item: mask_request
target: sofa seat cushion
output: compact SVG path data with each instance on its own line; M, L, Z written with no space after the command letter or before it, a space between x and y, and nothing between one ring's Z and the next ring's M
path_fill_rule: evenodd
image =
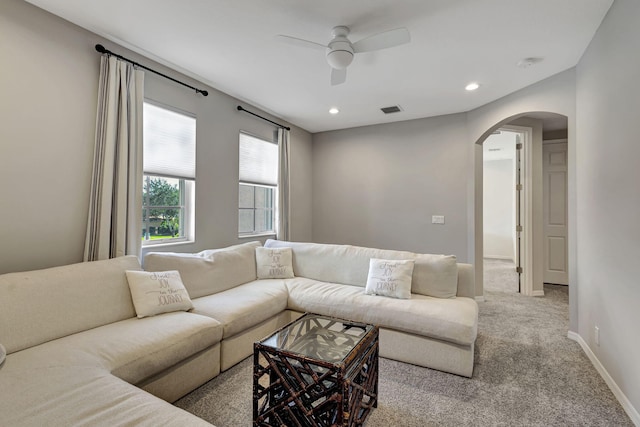
M264 279L253 281L219 293L199 298L193 300L194 313L210 316L221 322L224 326L224 338L233 336L270 318L283 311L287 308L288 293L283 279Z
M414 294L408 300L404 300L372 295L366 295L362 287L322 282L304 278L286 279L286 285L289 291L288 307L294 311L309 312L374 324L382 327L438 339L462 345L470 345L474 343L477 333L478 306L474 299L461 297L450 299L444 299Z
M12 365L16 368L39 368L59 366L98 367L130 383L135 384L160 372L221 341L223 329L220 322L205 316L182 312L174 312L141 319L133 318L75 334L34 347L13 354Z
M109 426L211 426L207 422L113 376L102 368L48 367L29 369L14 369L11 359L7 359L7 364L0 372L0 413L2 417L0 423L4 426L36 427L45 426L90 426L94 427ZM2 389L11 392L1 393Z

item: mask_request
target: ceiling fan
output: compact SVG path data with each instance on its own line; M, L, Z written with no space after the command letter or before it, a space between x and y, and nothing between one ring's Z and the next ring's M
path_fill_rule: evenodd
M332 29L332 38L326 46L322 44L286 35L277 35L278 39L287 43L304 47L325 50L327 61L331 68L331 85L343 84L346 80L346 69L353 60L354 54L358 53L375 51L404 44L410 42L410 32L405 28L400 28L379 33L370 36L353 43L347 37L350 31L348 27L344 26L337 26Z

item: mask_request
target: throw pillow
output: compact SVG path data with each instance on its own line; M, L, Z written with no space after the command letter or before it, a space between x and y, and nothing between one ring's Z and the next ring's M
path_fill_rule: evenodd
M258 279L274 279L293 278L294 274L292 264L292 252L290 247L282 248L274 248L256 247L256 255L257 275Z
M411 287L412 275L414 264L414 260L386 260L371 258L370 262L368 276L364 294L369 294L385 296L394 298L407 299L411 299Z
M457 260L455 256L451 255L418 254L415 259L415 265L413 273L412 292L415 294L420 294L440 298L453 298L457 295L458 272Z
M134 305L138 318L146 317L168 312L179 311L187 311L193 307L190 297L183 284L180 275L178 271L149 272L145 271L133 271L127 270L126 274Z

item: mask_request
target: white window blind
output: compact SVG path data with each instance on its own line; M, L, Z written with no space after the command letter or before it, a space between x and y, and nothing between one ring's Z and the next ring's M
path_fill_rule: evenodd
M196 133L196 118L144 102L143 166L145 173L185 179L195 179L195 155Z
M246 183L268 185L276 186L278 181L278 148L277 144L248 135L244 133L240 133L239 142L239 181Z

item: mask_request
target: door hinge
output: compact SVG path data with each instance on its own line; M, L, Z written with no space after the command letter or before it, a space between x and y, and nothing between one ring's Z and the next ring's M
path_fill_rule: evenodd
M523 271L522 267L516 267L516 271L518 274L522 274L523 272Z
M523 226L521 225L517 225L516 228L516 232L522 232L523 230Z
M519 150L521 150L523 148L523 144L521 143L517 143L516 145L516 149Z
M516 191L522 191L523 189L523 185L521 184L517 184L516 187Z

